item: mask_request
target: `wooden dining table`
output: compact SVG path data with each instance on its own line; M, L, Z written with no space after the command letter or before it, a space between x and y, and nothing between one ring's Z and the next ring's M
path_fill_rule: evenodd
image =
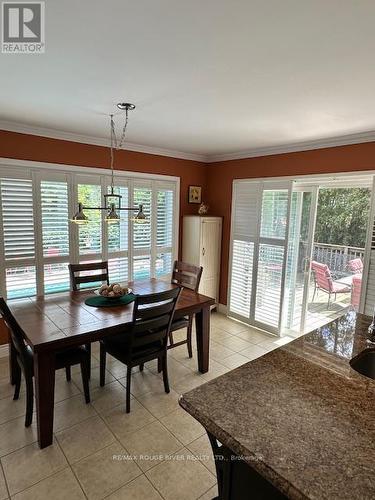
M41 449L53 443L55 367L55 354L60 350L94 342L114 334L125 333L129 330L132 319L133 304L101 308L87 306L84 300L94 292L85 290L76 292L66 292L24 299L10 300L8 304L13 314L25 332L26 340L33 350L38 441ZM210 312L215 300L185 288L183 288L176 307L175 319L194 313L196 325L197 355L198 370L203 374L209 370L209 350ZM176 286L166 281L154 279L127 284L135 294L144 295L170 289ZM10 362L11 382L14 383L14 370L15 356L11 346L10 351Z

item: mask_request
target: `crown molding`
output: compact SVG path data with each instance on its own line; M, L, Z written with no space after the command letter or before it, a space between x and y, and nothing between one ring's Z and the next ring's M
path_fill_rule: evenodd
M15 122L5 121L0 120L0 130L39 136L55 139L100 146L109 147L109 139L100 137L77 134L60 130L28 125ZM130 151L162 156L201 162L207 162L207 156L198 154L183 152L133 143L126 142L126 147L121 149L129 150Z
M283 145L252 149L229 153L207 155L190 153L173 150L154 147L133 143L126 143L126 150L154 155L163 156L206 163L222 162L226 161L297 152L371 142L375 142L375 131L369 131L349 135L339 136L332 138L287 144ZM108 139L94 136L82 135L54 129L27 125L15 122L0 120L0 130L33 135L93 145L108 147Z
M238 152L213 155L209 155L206 160L207 163L219 162L223 162L231 160L243 159L257 157L266 156L296 152L300 152L310 150L327 148L371 142L375 142L375 131L371 131L361 133L353 134L326 139L294 143L277 146L250 149Z

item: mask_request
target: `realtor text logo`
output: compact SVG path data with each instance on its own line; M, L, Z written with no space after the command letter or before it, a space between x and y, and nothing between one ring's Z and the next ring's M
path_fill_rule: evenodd
M37 54L45 52L44 28L44 2L2 2L2 52L13 54L17 53L28 54Z

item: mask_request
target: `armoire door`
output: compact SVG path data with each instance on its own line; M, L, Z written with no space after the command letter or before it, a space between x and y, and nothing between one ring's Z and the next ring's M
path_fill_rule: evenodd
M217 301L218 285L218 278L220 262L220 250L221 228L221 222L218 218L213 220L207 219L203 219L201 223L201 255L200 264L203 268L201 283L200 288L200 293L215 298Z

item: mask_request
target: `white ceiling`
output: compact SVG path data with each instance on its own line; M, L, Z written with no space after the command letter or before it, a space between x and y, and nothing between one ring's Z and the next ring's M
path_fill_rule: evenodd
M51 134L70 133L98 138L108 138L108 114L114 111L116 102L125 100L135 103L137 108L130 116L128 139L131 143L200 155L218 155L338 137L375 130L375 29L375 2L370 0L216 0L46 0L46 53L42 55L0 55L0 119L4 128L28 126L52 129Z

